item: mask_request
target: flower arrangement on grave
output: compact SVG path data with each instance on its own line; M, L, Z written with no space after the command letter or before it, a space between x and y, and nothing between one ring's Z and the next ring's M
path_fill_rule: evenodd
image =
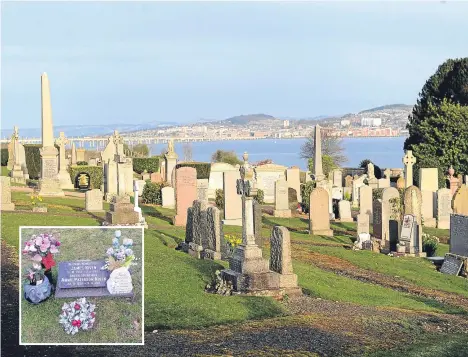
M59 322L63 327L66 333L73 335L77 333L81 330L85 331L93 328L95 321L96 314L94 311L96 307L95 304L92 304L85 299L87 298L83 298L76 300L69 303L65 303L62 307L62 311L59 318Z
M23 276L24 278L24 283L26 284L35 285L39 285L43 282L45 277L44 272L44 270L40 264L34 263L33 265L26 269L26 270Z
M128 269L131 265L137 263L132 263L135 259L134 253L132 248L133 246L133 240L128 238L123 238L122 244L120 244L121 231L115 231L115 236L112 241L112 247L108 248L106 252L107 256L106 263L102 268L102 270L107 270L112 271L118 268L123 267Z
M48 278L45 274L45 272L41 265L37 263L35 263L26 270L23 276L24 278L23 290L24 294L24 298L30 303L37 304L46 299L50 296L52 289Z
M242 237L239 236L234 234L226 234L224 237L229 246L234 249L236 247L241 244L242 244Z
M30 197L31 201L31 205L34 207L45 207L45 205L43 202L43 198L36 192L34 192Z
M25 242L25 245L23 249L23 255L29 255L36 263L41 263L47 274L52 267L56 265L53 256L59 252L58 248L61 244L56 235L57 234L45 233L38 235L32 235L31 239Z

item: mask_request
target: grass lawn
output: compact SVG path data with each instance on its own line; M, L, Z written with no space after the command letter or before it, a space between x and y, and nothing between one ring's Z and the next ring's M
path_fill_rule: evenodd
M7 167L8 166L1 166L1 176L8 176L10 171Z
M57 299L53 296L47 300L38 305L29 304L26 300L21 299L21 326L23 343L96 343L141 342L142 300L142 274L141 263L142 241L141 229L121 228L122 236L133 239L133 248L136 258L140 257L138 264L131 267L135 297L133 303L129 299L115 298L97 298L91 297L87 299L96 305L96 324L91 332L79 332L76 336L67 335L60 324L58 324L58 318L63 304L74 300L74 298L63 298ZM60 261L81 260L102 260L106 257L105 252L112 245L115 229L91 229L61 228L53 230L60 232L60 238L61 244L59 253L55 258L57 265L52 268L55 283L57 280L57 266ZM50 232L49 229L36 228L34 229L23 229L21 238L23 242L35 234ZM22 256L22 272L32 263L28 256Z
M197 260L184 253L174 249L185 237L185 227L175 227L171 224L175 211L152 205L140 205L149 227L145 232L145 329L149 331L156 329L200 329L215 325L240 323L254 319L259 320L288 314L283 304L267 297L230 296L226 297L204 293L204 287L213 279L215 271L226 266L228 262ZM366 251L354 251L344 248L354 242L356 223L332 223L335 237L312 236L307 233L308 221L304 218L276 218L264 215L262 233L265 238L264 257L269 258L269 246L268 239L273 225L283 225L290 230L293 247L334 259L339 258L356 266L423 287L468 296L468 280L438 273L428 260L416 258L394 258ZM310 262L294 258L293 265L301 286L306 294L328 300L344 302L360 305L440 313L460 313L460 309L442 303L387 287L362 281L321 269ZM18 248L18 226L23 225L83 225L100 226L103 214L91 214L84 211L84 199L66 197L62 198L44 198L49 210L48 214L24 213L2 213L2 237L10 245ZM28 193L13 192L13 199L18 209L31 210ZM466 340L456 337L445 341L447 348L454 348ZM224 233L241 233L241 227L224 226ZM48 313L56 316L61 306L47 305ZM425 349L430 353L437 346L430 341L425 341ZM440 230L426 231L432 235L443 236L448 231ZM128 322L124 315L112 320L115 324ZM438 254L442 255L448 248L448 244L440 244ZM386 351L374 357L394 356L393 352ZM423 354L406 354L410 356L427 356ZM109 333L109 339L117 336Z

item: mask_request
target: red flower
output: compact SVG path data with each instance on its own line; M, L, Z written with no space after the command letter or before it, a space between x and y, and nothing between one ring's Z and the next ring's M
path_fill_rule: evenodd
M91 317L94 318L95 317L95 313L93 312L91 312Z
M46 271L50 269L54 266L56 265L56 264L51 253L49 251L46 256L42 258L42 263L44 266Z
M77 302L74 307L76 309L74 310L79 310L80 308L80 306Z
M60 246L60 242L58 241L56 241L55 246L58 246L56 247Z
M81 321L79 320L77 320L77 327L80 327L81 325Z
M78 321L79 320L73 320L72 322L72 326L76 326Z

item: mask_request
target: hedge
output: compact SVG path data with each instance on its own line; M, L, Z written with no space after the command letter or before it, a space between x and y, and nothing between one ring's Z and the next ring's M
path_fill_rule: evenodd
M149 180L147 180L143 190L142 196L141 196L143 203L154 204L162 205L162 188L169 186L169 184L164 182L160 183L154 183Z
M302 209L304 213L308 213L309 211L310 198L310 194L314 188L315 188L316 184L314 180L310 181L309 181L305 184L301 184L301 190L302 204Z
M196 169L197 173L197 179L209 179L211 168L211 163L197 162L189 162L185 163L180 163L176 165L175 169L177 169L183 167L192 167Z
M155 157L145 158L133 158L133 171L139 174L143 173L145 170L149 173L159 172L160 157L158 156L153 156Z
M8 152L8 148L2 148L1 151L1 166L7 166L9 154Z
M69 169L71 179L73 184L75 185L78 174L83 172L87 173L90 177L91 184L90 185L90 189L100 189L103 182L103 168L98 166L70 166Z
M40 148L43 146L40 144L30 144L28 145L24 145L25 151L26 164L28 171L30 179L39 179L41 172L41 161Z

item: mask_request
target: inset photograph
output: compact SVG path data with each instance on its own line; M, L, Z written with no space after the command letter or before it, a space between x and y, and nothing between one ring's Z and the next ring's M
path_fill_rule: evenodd
M144 232L142 227L20 227L20 344L143 344L143 238Z

